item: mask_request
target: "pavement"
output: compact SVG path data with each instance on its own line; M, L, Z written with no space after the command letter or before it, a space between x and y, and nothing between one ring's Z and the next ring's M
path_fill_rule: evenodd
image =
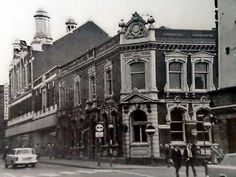
M126 164L112 163L112 167L109 162L100 162L100 166L98 166L97 161L84 160L80 160L62 159L50 159L47 157L40 157L39 163L49 164L60 165L68 166L73 167L77 167L91 169L140 169L157 168L157 166L143 165L134 165ZM166 166L165 168L167 168Z

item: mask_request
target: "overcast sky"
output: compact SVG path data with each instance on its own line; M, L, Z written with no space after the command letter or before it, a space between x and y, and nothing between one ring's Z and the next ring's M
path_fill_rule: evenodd
M2 0L0 6L0 56L0 84L8 83L8 71L9 65L12 59L12 44L15 39L21 39L26 41L29 46L35 32L34 16L36 11L41 8L48 12L51 19L50 23L51 29L51 34L54 40L59 38L66 34L65 21L69 18L75 19L79 26L89 20L93 21L111 36L117 34L119 20L124 19L126 23L135 11L142 15L146 19L148 14L154 16L156 21L155 25L156 27L167 26L171 28L188 29L210 29L214 27L214 0Z

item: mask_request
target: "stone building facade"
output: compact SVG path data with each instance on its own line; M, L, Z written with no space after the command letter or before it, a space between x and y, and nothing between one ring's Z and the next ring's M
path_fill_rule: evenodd
M153 154L156 159L163 157L163 146L168 143L183 147L189 142L196 143L201 149L206 144L208 152L214 141L210 122L204 122L200 115L208 113L210 100L207 92L215 89L218 85L218 63L215 53L216 47L215 42L216 30L190 30L170 29L165 27L155 28L154 23L154 17L149 17L146 21L138 13L134 13L128 22L121 21L119 25L120 29L118 34L110 38L93 23L89 22L76 33L76 28L64 37L50 44L45 44L34 49L28 46L20 50L24 60L21 65L25 66L24 62L28 63L27 56L33 61L31 72L31 83L29 91L20 92L22 88L27 90L29 83L25 81L24 76L13 77L11 86L12 90L17 88L19 93L13 90L11 94L10 113L10 119L8 123L7 137L12 139L23 136L29 136L28 142L44 144L50 142L57 143L57 153L64 156L70 156L78 158L95 158L100 150L103 157L109 156L112 148L112 156L134 159L151 157L150 138L145 132L146 126L151 124L155 127L156 131L153 137ZM98 123L104 126L103 137L100 141L96 136L95 128ZM23 113L14 113L14 106L29 104ZM89 44L82 49L80 53L76 53L77 49L74 45L81 46L84 41L94 43L91 49ZM56 50L57 46L63 46L63 44L69 45L70 55L66 55L67 50ZM27 70L15 64L13 68L17 68L25 74ZM87 33L91 34L85 38L78 38L83 30L85 37ZM68 36L76 41L68 43ZM96 35L96 40L92 42L93 37L91 33ZM209 128L209 132L204 132L205 127ZM38 135L37 141L33 140L37 133ZM46 65L49 59L51 65ZM72 26L76 24L70 20ZM43 134L50 137L44 138ZM18 84L19 78L22 82ZM69 31L71 26L67 26Z

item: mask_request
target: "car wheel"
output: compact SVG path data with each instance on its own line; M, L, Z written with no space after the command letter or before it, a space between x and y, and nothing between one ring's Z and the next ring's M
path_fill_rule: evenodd
M16 168L16 166L12 160L11 163L12 168Z

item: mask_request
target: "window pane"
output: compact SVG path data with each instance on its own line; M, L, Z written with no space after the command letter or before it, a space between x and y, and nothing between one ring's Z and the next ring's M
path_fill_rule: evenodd
M140 126L138 125L133 125L133 130L134 136L133 134L134 142L140 142Z
M171 140L174 141L183 141L183 133L182 132L180 133L175 133L171 132Z
M142 135L142 142L147 142L147 135L145 131L146 125L142 125L141 127Z
M132 74L131 76L132 88L143 89L145 88L145 74L143 73L139 73L135 74Z
M171 113L171 121L183 121L183 117L181 116L183 116L183 112L179 109L174 109Z
M203 72L207 72L207 68L208 64L206 63L196 63L195 66L195 71L199 72L199 71Z
M175 63L177 62L173 63L170 63L169 67L169 71L181 71L181 65L183 64L179 63Z
M169 84L171 89L181 89L181 73L170 73L169 76L170 77L169 80Z
M171 130L172 131L183 131L183 129L182 122L179 123L171 122L171 126L170 124L171 128L170 126Z
M134 72L144 72L145 70L145 64L143 63L134 63L129 66L131 66L131 70L132 74Z
M198 89L207 89L207 74L203 73L199 74L195 74L195 88Z

